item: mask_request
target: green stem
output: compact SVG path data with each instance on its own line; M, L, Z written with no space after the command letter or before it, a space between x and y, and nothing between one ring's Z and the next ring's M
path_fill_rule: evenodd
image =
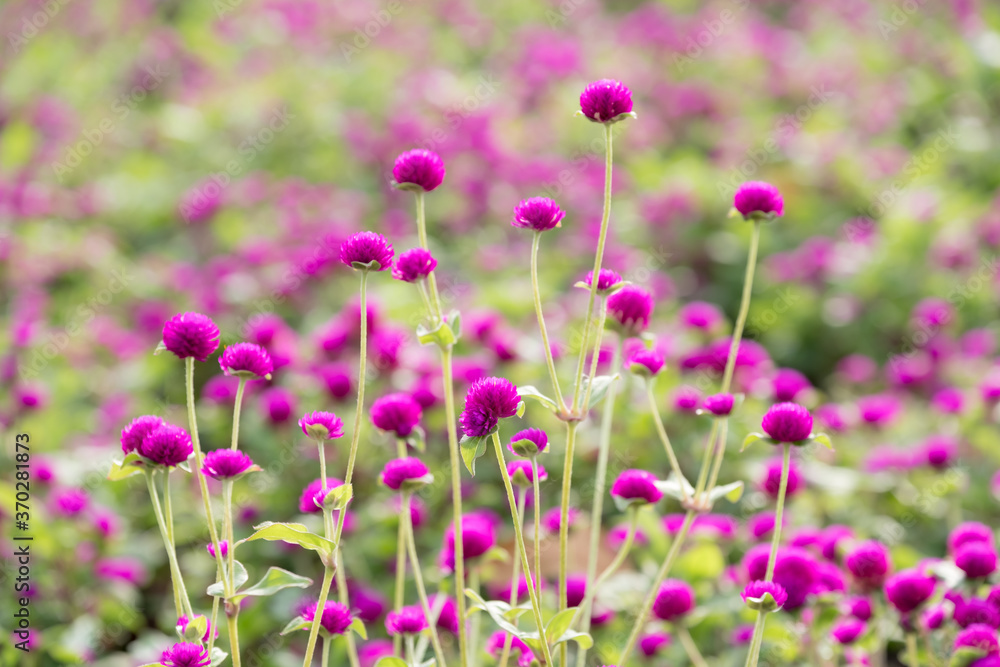
M630 552L636 534L638 518L638 509L633 505L629 510L629 524L626 538L612 562L605 569L592 585L588 583L584 600L578 608L576 618L583 617L584 624L589 628L589 619L591 614L592 604L600 588L622 565Z
M517 515L517 505L510 477L507 470L504 456L498 433L494 432L492 437L497 458L512 514ZM541 642L544 657L545 665L553 665L547 639L545 637L544 629L538 597L533 586L528 586L529 596L536 626L539 636L543 638ZM516 516L512 516L515 532L516 542L521 560L521 565L525 572L530 572L530 567L524 541L523 532ZM563 581L562 589L563 603L565 603L565 582Z
M408 634L405 636L406 658L409 665L417 665L417 661L414 643L414 639L412 634Z
M687 504L689 500L687 488L688 483L682 472L666 431L656 403L653 391L653 378L646 379L646 391L650 412L653 417L657 432L663 445L673 471L681 488L682 500L682 504Z
M533 530L534 579L532 580L528 572L528 586L535 586L537 595L541 597L541 550L540 546L541 522L541 503L540 482L538 476L539 467L537 461L537 456L531 457L532 467L533 489L533 501L534 521Z
M405 525L401 514L399 518L397 540L396 567L394 598L394 608L397 612L403 607L405 602L404 597L405 577L406 569L406 538ZM402 640L401 635L396 634L393 638L394 655L401 656L402 644Z
M469 636L468 653L471 667L479 667L481 661L481 657L478 648L478 641L481 634L481 614L478 613L473 615L469 622ZM481 595L480 571L479 567L473 567L469 575L469 588L478 595Z
M591 519L586 586L588 593L594 589L601 535L604 495L610 451L610 443L617 390L617 383L613 382L609 387L604 400L600 430L598 458ZM583 608L583 616L581 624L581 631L588 632L590 627L591 607L592 601L585 601ZM614 350L612 361L612 369L620 368L623 342L619 340ZM577 667L585 667L586 650L580 648L577 653Z
M509 606L514 607L518 602L518 593L520 574L520 559L514 558L512 564L511 591L509 597ZM517 517L514 519L520 523L523 531L524 511L527 489L519 489L517 504ZM507 633L505 639L501 656L498 662L498 667L507 667L513 636ZM529 573L528 578L529 586L531 581ZM535 501L537 507L537 495Z
M236 588L234 564L235 560L233 544L235 544L233 514L232 508L233 480L223 480L224 517L224 533L230 547L228 551L228 567L229 589L235 595ZM234 667L239 667L241 662L238 634L238 617L241 606L237 603L231 604L227 601L226 611L229 628L232 661Z
M709 667L696 645L687 628L682 625L676 625L675 631L681 644L693 665L696 667Z
M720 419L712 419L713 423L706 444L704 454L695 488L694 495L696 499L701 497L702 492L704 491L713 454L715 450L715 445L718 434Z
M462 505L461 482L461 465L459 461L459 450L452 370L452 351L449 347L442 349L442 371L444 387L444 395L451 473L451 484L455 541L454 549L455 555L454 578L455 583L457 612L461 623L458 638L461 667L467 667L467 639L465 623L466 618L464 549L462 539Z
M725 417L718 420L720 423L720 430L718 439L714 446L714 459L711 473L706 491L706 496L715 488L726 448L728 436L729 417Z
M600 311L591 360L590 371L588 377L589 379L582 405L585 412L589 408L597 368L605 325L607 310L607 302L603 299ZM611 371L613 375L617 370L617 366L613 365Z
M247 381L245 377L240 377L236 394L235 399L233 419L232 434L231 449L235 451L238 447L238 440L240 424L240 419L241 407Z
M577 422L567 422L567 440L564 461L562 490L561 491L559 543L560 547L559 564L559 581L558 610L561 611L567 608L567 594L569 506ZM560 645L561 664L566 665L564 652L566 648L565 644Z
M327 667L329 663L330 644L332 644L328 638L324 637L322 641L322 645L321 662L322 667Z
M601 223L592 276L592 280L580 350L572 406L572 412L576 412L578 407L585 359L589 337L600 271L602 263L610 217L612 177L613 150L612 129L610 124L604 124L605 134L606 154L604 198Z
M313 623L311 627L304 660L303 667L311 667L323 613L328 597L329 590L333 581L334 573L334 568L325 564L324 571L324 577L322 582Z
M349 605L348 596L345 592L348 591L345 570L343 564L343 552L339 549L336 553L337 560L337 564L335 568L335 579L341 603ZM359 667L360 661L357 651L357 646L353 632L348 632L344 635L347 645L347 649L348 657L351 667ZM332 531L332 519L330 523Z
M213 596L213 600L211 616L211 624L209 629L208 648L209 655L211 655L214 646L216 635L218 631L217 621L220 602L220 598L217 596ZM217 581L222 581L222 572L217 570Z
M531 251L531 278L534 304L550 379L558 406L560 412L565 412L566 407L560 387L543 313L539 286L537 258L542 232L536 231L533 236Z
M232 615L227 615L227 624L229 632L230 643L233 648L231 655L233 667L240 667L241 661L239 649L238 630L238 622L237 624L238 611Z
M172 584L176 590L176 594L181 603L181 607L176 616L180 617L182 611L190 620L194 616L179 567L174 546L168 535L166 525L154 479L155 471L145 474L148 489L157 521L167 554L169 566L171 571Z
M429 251L426 229L424 198L425 194L423 190L416 190L416 215L419 241L422 248ZM442 318L443 311L442 311L434 272L431 272L428 276L432 309L432 315L439 322Z
M917 647L916 635L912 632L908 632L906 635L907 659L907 667L919 667L919 659Z
M763 639L763 632L766 615L758 613L755 623L753 633L745 667L747 667L751 664L756 665L758 661L760 651L762 647Z
M164 507L167 537L171 544L175 544L174 539L174 525L171 501L170 482L170 474L171 470L167 469L164 473ZM180 617L182 606L179 589L175 583L173 586L173 594L177 615Z
M404 491L402 495L403 504L401 514L405 529L407 548L409 554L411 567L419 598L424 613L429 622L432 617L431 609L425 587L416 549L412 525L412 516L410 510L410 493ZM429 623L429 630L431 638L431 642L439 667L446 667L444 653L440 643L436 623Z
M620 655L619 664L625 665L636 644L648 618L657 594L661 585L668 575L681 550L683 544L695 517L694 509L688 509L683 522L659 571L651 584L648 593L628 639L625 647Z
M741 299L740 307L725 367L721 391L723 393L729 393L738 351L748 313L750 303L759 243L760 229L760 221L754 221Z

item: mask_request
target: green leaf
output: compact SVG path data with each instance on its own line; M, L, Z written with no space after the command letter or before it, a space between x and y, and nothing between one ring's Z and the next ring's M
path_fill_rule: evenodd
M523 400L518 403L516 410L516 414L518 418L522 418L524 414L526 409L526 405Z
M353 496L353 488L351 484L343 484L329 491L324 498L323 502L323 506L329 509L336 510L344 510Z
M279 634L281 636L297 631L306 629L310 627L311 622L306 620L301 616L298 616L289 621Z
M451 330L453 339L457 342L461 337L461 313L457 310L452 310L447 314L446 319Z
M532 399L538 401L544 407L554 412L559 408L556 401L544 394L534 386L528 385L518 386L517 392L520 397L527 399Z
M508 620L505 614L511 611L510 605L500 601L492 601L488 602L482 599L476 592L471 589L465 589L466 596L474 602L469 608L469 613L476 611L486 611L499 628L513 635L523 639L524 632L520 630Z
M376 667L409 667L409 665L403 660L397 657L387 656L379 659L375 666Z
M730 502L735 503L739 501L743 494L745 486L743 481L739 481L713 488L709 494L709 500L713 503L717 500L724 497L728 499Z
M741 446L740 453L746 450L748 446L760 440L766 440L770 439L763 434L759 433L751 433L746 436Z
M182 641L195 642L200 642L202 637L206 635L208 627L208 619L202 615L198 615L189 621L181 634Z
M476 460L485 454L487 440L490 436L475 437L463 436L460 443L461 447L461 453L466 466L470 473L475 477L475 470Z
M506 563L510 561L510 554L507 550L500 546L494 546L482 555L479 562L483 564L493 562L497 562Z
M590 634L571 630L567 630L552 643L552 646L571 641L575 641L582 650L589 650L593 645L593 639Z
M139 473L143 472L148 469L145 464L143 458L136 453L133 452L124 457L122 461L113 461L111 469L107 475L107 479L113 481L118 481Z
M954 650L948 667L966 667L976 660L986 655L985 651L971 647L961 647Z
M224 651L218 647L213 647L210 657L210 667L216 667L222 664L228 657L228 653Z
M367 631L365 626L363 622L360 618L355 617L349 627L349 629L366 641L368 640Z
M161 340L153 351L153 355L156 356L162 353L167 351L167 348L164 342Z
M423 345L435 344L442 348L447 348L454 344L457 340L452 329L446 321L442 321L433 329L423 324L418 325L416 332L418 341Z
M521 615L533 611L530 602L527 602L517 606L512 607L502 614L505 618L511 621L516 621Z
M252 586L239 592L232 597L230 601L237 603L246 597L262 597L269 596L288 588L306 588L312 583L311 579L287 571L276 567L270 567L264 577Z
M818 433L820 434L815 434L811 437L811 441L818 443L824 446L828 449L834 451L832 443L828 435L824 433Z
M406 444L412 447L421 453L424 453L426 449L426 432L421 426L416 425L410 434L405 440Z
M234 574L234 590L238 591L240 587L248 581L249 577L246 569L240 561L234 560L233 568ZM211 596L218 597L224 597L224 587L222 581L213 583L207 590L206 593ZM228 577L228 560L223 557L223 573L224 577Z
M686 490L688 499L692 497L694 493L694 489L688 481L683 478L679 481L672 472L667 480L659 480L653 484L664 494L678 500L683 500L685 496L682 489Z
M570 627L576 615L577 611L577 607L570 607L559 612L550 619L546 625L545 630L546 639L561 637Z
M281 541L292 544L297 544L303 548L317 551L323 556L329 557L336 550L336 544L332 541L309 531L305 525L294 523L285 523L265 522L255 527L255 533L249 537L237 542L237 546L245 542L263 539L269 541Z
M616 380L621 376L617 374L610 376L604 375L595 377L593 381L593 389L591 390L590 399L587 408L592 408L603 399L611 385ZM584 390L586 391L590 383L590 378L584 378Z

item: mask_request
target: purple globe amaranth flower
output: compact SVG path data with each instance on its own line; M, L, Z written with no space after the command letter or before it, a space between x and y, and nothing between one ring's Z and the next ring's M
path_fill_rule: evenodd
M561 507L556 507L552 508L544 513L542 517L542 524L546 531L550 533L559 533L561 529L561 523L562 519L561 512ZM581 512L575 507L569 507L567 513L567 521L569 528L572 528Z
M921 616L921 623L924 628L931 631L939 629L948 620L947 615L947 610L943 604L937 604L925 610Z
M866 624L861 620L854 618L847 618L839 621L831 628L831 635L839 644L846 645L852 644L866 631Z
M183 643L177 643L162 652L160 659L160 664L164 667L209 667L211 662L207 648L199 644L182 642Z
M1000 611L987 601L975 597L956 604L954 611L954 620L960 627L965 628L975 624L981 624L989 626L995 629L1000 628Z
M638 646L640 651L644 657L648 658L653 657L658 654L661 650L667 647L671 644L671 639L670 635L661 632L648 634L640 638Z
M59 492L54 498L54 504L59 513L65 516L74 516L80 514L88 507L90 499L86 491L82 489L71 488Z
M630 469L622 472L613 483L610 490L611 495L629 504L634 503L647 503L654 504L662 498L663 494L656 486L657 478L651 472L637 469Z
M343 421L333 413L329 412L316 411L304 414L298 423L304 434L313 439L319 441L323 441L343 437Z
M343 635L349 628L353 620L350 610L347 606L339 602L327 601L324 605L320 621L321 628L331 635ZM315 619L318 603L312 603L303 610L301 615L303 619L311 623Z
M421 632L429 626L426 617L422 608L418 606L405 606L396 611L390 611L387 617L385 625L387 630L390 635L414 635Z
M364 231L352 235L341 244L340 251L340 261L349 267L371 269L378 271L383 271L390 268L394 254L392 246L384 236L370 231Z
M228 556L228 540L219 540L219 549L223 558ZM216 551L215 547L213 543L209 542L206 546L206 549L212 558L216 558Z
M891 563L888 550L885 546L876 541L866 541L855 546L847 555L845 559L845 565L855 579L864 589L871 590L880 588L884 583L891 570Z
M597 291L600 294L604 294L609 290L622 282L622 278L620 274L610 269L602 268L598 274ZM593 269L586 274L583 283L588 287L592 287L593 283Z
M631 93L627 86L617 80L603 79L588 84L580 95L580 109L583 115L592 121L603 123L615 122L621 119L623 115L631 113L633 107Z
M968 578L975 579L987 577L997 570L997 554L993 546L986 542L972 542L963 545L956 550L954 557L955 565L964 572Z
M817 581L817 561L811 553L803 549L792 547L779 548L775 563L773 581L781 585L787 594L787 599L782 608L790 611L801 607L814 588ZM750 580L761 580L765 578L770 549L770 544L760 544L750 549L744 557L744 563Z
M782 368L777 370L772 380L772 386L774 394L774 399L779 402L788 402L795 401L796 397L803 392L811 388L811 384L807 378L797 370L786 368Z
M974 624L965 629L957 634L954 641L954 648L957 650L963 648L978 649L984 656L995 656L1000 655L1000 642L997 637L997 633L995 629L983 624Z
M149 432L144 438L138 450L139 454L159 465L174 467L187 460L193 452L193 446L190 436L183 428L165 423Z
M250 379L269 379L274 369L272 359L266 350L259 345L244 342L228 346L219 358L220 367L227 376L235 376Z
M499 419L512 417L516 414L521 399L517 393L517 388L507 379L496 377L486 377L475 382L470 388L466 396L465 409L459 419L465 435L472 437L485 437L498 427Z
M511 437L508 447L512 452L519 456L532 456L536 454L545 452L548 444L548 437L545 431L535 428L527 428L516 433Z
M952 437L945 435L935 435L927 439L922 445L921 450L927 464L934 469L941 470L948 468L955 460L958 450L958 442Z
M776 187L766 182L752 181L741 184L737 189L734 195L734 208L746 219L768 219L782 216L784 211L784 204L782 196Z
M902 571L888 578L885 583L884 589L887 599L900 613L907 614L917 609L931 597L935 588L935 578L912 569Z
M640 286L627 285L607 298L607 310L608 314L626 336L637 336L648 328L654 305L652 294Z
M413 248L399 254L392 270L392 277L403 282L413 283L425 278L437 267L437 261L430 252L422 248Z
M701 400L701 394L695 387L689 386L681 386L676 391L674 395L674 404L676 409L681 412L695 412Z
M784 587L773 581L755 580L748 583L741 594L741 598L751 609L758 610L762 609L767 612L776 611L784 606L788 597ZM764 594L769 594L774 601L770 603L764 602Z
M246 472L255 465L248 455L238 450L224 449L216 449L206 453L204 459L202 470L203 474L217 480L223 480L232 479Z
M349 603L356 616L366 623L374 622L383 616L388 606L387 600L378 590L358 585L348 584L349 592Z
M126 455L136 451L140 448L143 440L148 434L166 423L162 418L155 416L147 415L136 418L121 431L121 442L122 450Z
M762 428L766 434L776 441L782 443L796 443L806 440L812 434L813 420L809 412L805 407L795 403L786 402L773 405L762 418Z
M373 403L370 412L373 424L381 430L395 433L398 438L405 438L409 436L420 421L423 410L421 406L409 393L393 393L376 399Z
M492 520L480 514L471 513L462 516L462 539L463 559L467 560L481 556L491 549L496 544L496 525ZM440 559L441 568L449 573L455 570L455 526L451 525L446 532Z
M438 616L437 627L448 631L453 634L457 635L459 631L459 623L457 605L456 601L450 597L444 597L443 605L440 608L440 612ZM429 599L429 606L433 609L437 607L439 603L438 600L440 594L434 594Z
M644 347L639 347L631 352L626 360L625 365L631 373L645 377L652 377L656 375L661 371L665 364L665 360L662 354L655 350L648 349Z
M666 579L660 587L653 604L652 610L654 615L658 618L665 621L673 621L685 615L694 608L695 600L693 589L685 582L674 579Z
M337 479L328 477L326 481L326 486L322 486L322 479L317 479L305 487L299 499L299 511L303 513L318 513L322 512L322 504L327 494L330 491L343 485L343 482Z
M705 302L696 301L688 303L681 308L678 315L681 322L686 327L708 331L713 329L723 322L723 315L720 309L713 304Z
M546 197L532 197L522 201L514 208L514 215L511 225L518 228L531 229L537 232L547 231L557 227L561 227L561 220L566 216L554 200Z
M715 416L727 416L731 414L734 404L734 396L729 393L720 393L705 397L702 403L703 409Z
M992 529L988 526L982 523L976 522L964 522L955 527L950 534L948 540L948 547L950 552L955 553L964 545L974 542L984 542L991 546L995 543Z
M765 476L759 487L772 499L776 499L780 491L780 480L782 475L783 461L779 458L767 462L765 470ZM786 499L794 496L803 485L803 477L797 465L790 459L786 489Z
M165 348L181 359L192 358L204 362L218 347L220 334L219 329L211 319L201 313L187 312L176 315L165 323L162 334L162 341Z
M403 488L409 489L414 485L422 485L423 478L427 477L430 473L428 467L417 457L404 457L391 460L386 463L380 476L380 481L389 488L395 490Z
M414 149L400 154L395 161L392 173L397 186L404 189L421 190L428 192L432 191L441 185L445 177L446 171L443 161L437 153L424 149Z
M530 649L524 641L517 637L508 635L505 631L499 630L491 635L484 648L486 652L495 658L499 658L504 647L509 642L512 652L517 652L522 656L526 655L533 656Z
M527 486L533 484L534 476L534 469L532 461L524 459L518 459L507 462L507 472L514 484L521 486ZM538 477L539 481L545 481L547 478L547 472L541 464L537 464L538 468Z

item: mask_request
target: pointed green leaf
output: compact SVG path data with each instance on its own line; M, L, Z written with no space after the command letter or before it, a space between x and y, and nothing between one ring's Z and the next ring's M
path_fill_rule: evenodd
M486 611L499 628L517 637L522 638L524 633L506 619L505 614L511 611L511 607L507 604L499 601L492 601L488 602L484 600L474 591L470 589L465 589L466 596L474 602L469 608L469 613L476 611Z
M555 646L559 644L571 641L575 641L582 650L589 650L593 645L593 639L590 634L571 630L568 630L554 641L552 645Z
M416 425L410 434L405 440L406 444L412 447L421 453L424 453L426 449L426 432L421 426Z
M193 642L200 642L202 637L206 635L208 628L208 619L202 615L197 615L188 622L182 633L179 633L182 641Z
M111 481L118 481L139 473L143 472L148 469L143 458L133 451L120 461L113 461L111 469L106 478Z
M457 340L452 329L449 326L447 322L443 321L437 324L433 329L423 324L418 325L416 332L418 341L423 345L435 344L442 348L448 347L454 344Z
M683 477L680 482L672 472L667 480L661 480L654 482L655 487L666 495L678 500L685 499L684 490L686 490L686 497L691 498L694 493L694 489L688 481Z
M323 500L323 506L333 510L341 510L346 508L353 496L353 488L351 484L342 484L342 485L332 489L327 493Z
M256 533L238 542L237 546L245 542L263 539L269 541L281 541L292 544L297 544L306 549L315 550L325 557L330 555L336 550L336 544L330 540L310 532L306 526L295 523L285 523L265 522L255 527Z
M735 503L739 501L743 494L745 486L743 481L738 481L726 485L718 486L712 489L709 495L709 500L714 503L717 500L724 497L731 502Z
M238 591L240 587L247 582L249 577L247 571L242 563L235 559L233 563L234 581L234 590ZM211 596L218 597L224 597L224 587L222 582L216 582L207 588L206 593ZM228 578L228 560L223 558L223 576Z
M554 412L558 409L556 401L544 394L534 386L528 385L518 386L517 393L523 398L529 398L537 401L550 410Z
M461 313L457 310L451 310L446 317L446 318L454 340L456 343L461 337Z
M517 405L516 410L516 414L518 418L522 418L525 412L526 408L525 401L521 400Z
M576 615L577 611L577 607L570 607L559 612L550 619L546 625L545 630L546 639L553 639L561 637L570 627Z
M368 640L366 628L363 622L360 618L355 617L349 627L349 629L366 641Z
M306 620L302 617L298 616L289 621L279 634L283 636L292 632L306 629L311 626L311 622Z
M499 562L506 563L510 561L510 554L507 550L500 546L494 546L484 553L479 562L483 564L493 562Z
M812 436L811 440L824 446L828 449L832 451L834 450L832 443L828 435L824 433L819 433Z
M612 383L621 376L617 373L611 376L604 375L595 377L593 381L593 388L590 395L590 400L588 404L588 409L592 408L603 399ZM590 383L589 378L584 378L584 389L586 390Z
M218 647L213 647L210 657L210 667L216 667L224 662L228 657L228 653L224 651Z
M470 473L475 477L475 471L476 459L484 455L486 450L487 440L490 436L476 437L463 436L460 443L462 456L466 466Z
M747 435L742 444L740 452L746 451L747 447L757 441L765 439L767 437L763 434L759 433L751 433Z
M524 614L532 611L531 603L526 603L513 607L502 613L505 618L511 621L515 621Z
M409 665L403 660L397 657L387 656L379 659L375 666L376 667L409 667Z
M306 588L312 583L311 579L298 575L277 567L270 567L264 577L252 586L239 592L231 598L232 602L237 603L248 596L261 597L270 596L281 590L289 588Z

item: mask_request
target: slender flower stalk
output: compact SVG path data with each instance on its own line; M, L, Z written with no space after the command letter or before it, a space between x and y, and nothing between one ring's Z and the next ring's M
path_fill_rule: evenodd
M584 601L578 607L576 618L583 616L584 633L588 631L590 623L590 618L593 601L599 589L621 566L625 561L631 550L637 530L638 518L638 508L634 506L629 508L629 524L626 537L613 560L593 583L588 580ZM581 659L580 654L585 655L582 650L578 656L578 663Z
M429 247L426 229L424 191L419 189L416 193L416 215L419 241L420 247L429 251ZM431 308L431 313L436 322L439 322L443 316L435 275L432 271L427 277L429 287Z
M520 559L515 558L512 563L511 588L509 599L509 605L513 607L518 603L519 582L521 572L520 568L521 564ZM524 511L527 489L522 487L518 493L515 521L519 522L523 532ZM498 667L507 667L513 636L508 633L505 638L501 656L498 662ZM533 459L533 477L537 482L537 467ZM527 578L528 586L533 585L529 572ZM537 509L538 498L536 494L534 502ZM537 541L535 551L538 552ZM537 568L535 576L539 576Z
M171 499L170 484L170 470L164 471L164 508L167 536L171 544L175 544L174 539L174 526ZM176 613L179 617L181 615L183 608L181 601L180 592L178 587L175 582L172 587Z
M236 593L235 570L235 547L232 506L233 488L233 479L223 480L223 500L224 504L223 529L229 545L227 558L228 562L228 577L229 583L228 588L231 594ZM234 667L240 667L241 661L238 633L238 616L240 607L239 603L231 603L227 601L226 606L227 623L229 632L231 651L231 657Z
M322 667L327 667L329 663L329 657L331 642L332 641L324 636L323 640L321 658L321 663ZM321 609L318 613L322 614Z
M564 412L566 408L560 387L543 313L539 288L538 271L538 251L542 234L542 231L535 231L533 235L531 253L531 278L534 304L543 346L546 362L556 401L560 412Z
M714 454L716 442L719 433L720 423L721 419L713 419L712 426L706 443L702 462L700 467L699 476L696 482L694 494L695 498L699 498L704 490L708 479L708 473L711 466L712 456Z
M506 463L498 433L494 431L492 435L495 451L507 494L509 506L513 515L517 514L517 504L510 477L507 471ZM541 643L546 665L553 665L548 643L545 639L544 626L542 619L539 601L534 586L528 585L528 590L535 622L539 635L542 639ZM526 573L530 572L530 568L522 530L518 517L512 515L517 547L519 551L522 567Z
M416 549L412 525L411 504L411 493L405 490L402 494L402 507L401 514L410 561L419 598L424 614L429 622L432 617L431 609L425 587ZM446 667L445 656L438 637L437 623L429 623L429 629L432 646L439 666ZM412 638L408 637L408 650L412 653Z
M536 594L540 599L541 593L541 527L541 498L539 474L539 469L537 460L537 456L531 457L532 471L533 508L534 512L533 538L534 568L534 577L533 584L529 575L528 586L536 586ZM523 521L523 511L522 513L522 523Z
M180 610L190 618L194 616L177 559L176 552L173 542L167 531L167 527L156 488L155 478L156 472L147 472L145 476L149 493L158 525L167 555L176 599L180 600Z
M656 403L653 388L653 380L650 378L645 381L647 398L650 411L653 417L657 432L666 452L671 468L675 475L681 487L682 503L686 504L689 500L686 479L681 471L677 458L671 444Z
M594 384L593 380L596 376L596 371L600 354L601 344L605 327L607 312L607 299L602 299L598 321L596 329L596 333L587 385L586 391L582 403L583 406L589 406ZM612 369L617 369L619 364L613 364ZM592 280L597 283L597 277Z
M675 632L681 644L694 667L708 667L708 665L703 656L702 656L688 630L684 625L678 624L675 628Z
M247 379L240 375L235 400L232 431L231 449L235 451L238 447L238 439L239 435L241 407L243 400Z
M780 542L783 514L790 467L790 461L791 445L786 442L783 446L782 470L779 488L771 546L766 570L765 581L772 581ZM758 616L754 629L754 635L751 641L751 646L746 663L747 667L756 667L759 659L759 654L763 641L763 633L766 620L766 612L763 608L758 611Z
M560 549L559 564L559 585L558 608L560 612L568 607L568 550L569 505L576 434L578 422L571 421L566 423L567 431L567 438L563 472L563 478L561 494L559 542ZM566 644L562 643L560 647L560 665L567 665ZM551 664L550 660L547 664Z
M916 634L912 632L908 632L906 635L907 661L908 667L919 667L919 656L917 646Z

